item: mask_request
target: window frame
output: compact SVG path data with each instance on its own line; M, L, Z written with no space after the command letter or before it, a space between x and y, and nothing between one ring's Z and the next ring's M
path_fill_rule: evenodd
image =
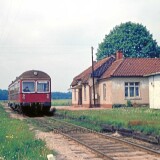
M84 101L88 100L87 99L86 88L86 86L84 86L84 87Z
M22 93L36 93L36 81L32 80L23 80L22 83ZM23 82L34 82L34 91L32 92L24 92L23 89Z
M36 92L39 93L50 93L50 81L48 80L37 80L36 83ZM47 82L48 84L48 88L49 86L48 91L38 91L38 82Z
M124 82L124 93L125 99L133 99L140 98L140 82L136 82L138 81L134 82ZM138 95L136 89L138 88ZM132 92L131 93L131 88L133 88ZM133 96L131 95L133 92ZM137 83L139 84L136 84Z
M103 83L103 100L106 101L107 95L106 93L107 91L106 83Z

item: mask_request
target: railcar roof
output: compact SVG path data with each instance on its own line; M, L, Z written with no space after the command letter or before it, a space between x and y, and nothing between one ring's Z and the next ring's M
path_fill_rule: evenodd
M51 79L49 75L46 73L42 71L36 70L31 70L27 71L23 73L13 81L12 82L9 86L15 82L16 80L21 79Z
M39 79L43 78L50 79L50 76L46 73L42 71L36 70L30 70L28 71L27 71L21 74L18 78L21 79L32 78Z

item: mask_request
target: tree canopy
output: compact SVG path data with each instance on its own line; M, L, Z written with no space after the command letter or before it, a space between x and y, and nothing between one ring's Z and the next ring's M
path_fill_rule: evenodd
M8 100L8 91L6 90L1 90L0 88L0 100Z
M125 57L151 57L151 58L155 57L159 57L160 49L157 44L156 40L153 40L152 35L142 24L135 23L129 22L125 22L127 23L121 23L120 25L113 28L108 35L105 35L104 41L100 43L97 52L97 60L103 59L104 57L109 56L113 54L117 51L122 51Z
M52 99L71 99L72 97L72 93L70 92L65 93L63 92L52 92Z

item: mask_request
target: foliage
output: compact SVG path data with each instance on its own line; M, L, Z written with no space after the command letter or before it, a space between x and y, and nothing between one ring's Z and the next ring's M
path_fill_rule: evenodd
M160 136L160 110L156 110L147 108L148 107L142 108L144 107L139 108L129 107L124 107L120 108L117 108L109 110L110 109L102 110L80 110L76 111L62 110L57 110L55 114L62 115L66 118L69 118L78 122L82 121L86 124L84 125L90 124L93 128L96 126L101 126L104 124L111 125L117 128L123 127L124 128L132 129L138 131L140 131L144 133L158 135Z
M112 108L116 108L125 107L127 106L124 104L114 104L113 103Z
M155 57L159 57L160 53L160 49L157 44L156 40L153 40L152 36L146 28L141 24L129 22L125 22L127 23L121 23L120 25L113 28L108 35L105 35L104 41L100 43L97 52L97 60L103 59L104 57L109 56L113 54L117 51L122 51L125 57L149 57L153 58Z
M35 139L34 136L33 132L29 131L29 128L27 124L22 121L15 119L13 119L9 118L8 114L5 112L1 104L0 105L0 111L1 115L0 124L0 159L2 158L5 160L16 160L14 159L21 160L35 160L33 159L45 160L47 156L47 154L53 153L53 151L49 151L45 146L45 143L42 141L38 139Z
M52 100L52 106L71 106L72 104L71 99L56 99Z
M130 100L127 100L127 107L132 107L132 104Z
M0 100L8 100L8 91L6 90L1 90L0 88Z

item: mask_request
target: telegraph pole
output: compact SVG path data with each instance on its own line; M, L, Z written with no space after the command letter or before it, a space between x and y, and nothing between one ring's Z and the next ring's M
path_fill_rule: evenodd
M95 48L91 47L92 61L92 74L93 88L93 96L94 108L95 106L95 91L94 78L94 68L93 55L93 49Z

